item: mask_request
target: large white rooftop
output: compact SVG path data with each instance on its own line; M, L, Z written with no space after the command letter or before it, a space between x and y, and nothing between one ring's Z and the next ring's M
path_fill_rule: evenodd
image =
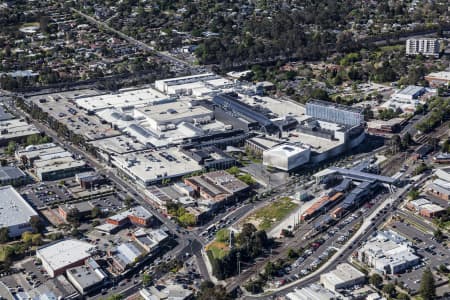
M108 108L137 107L168 100L168 97L164 94L154 89L150 88L143 88L145 89L125 90L121 90L117 93L100 95L96 96L79 98L75 100L76 104L81 107L89 111L96 111Z
M336 266L336 269L329 272L321 275L321 279L322 281L324 277L325 278L330 282L334 283L336 285L344 283L351 282L355 280L360 279L365 277L364 273L363 273L347 263L343 263Z
M297 155L306 151L309 151L309 148L305 146L294 145L288 144L282 144L274 147L268 150L266 150L267 153L271 153L282 156L287 157L291 157Z
M89 258L91 255L91 253L95 248L89 243L73 239L68 239L37 249L37 252L40 257L45 260L48 266L53 270L57 270L68 266L72 264L81 260Z
M132 177L140 181L141 184L148 184L166 178L178 177L203 169L200 165L192 159L189 158L175 148L170 148L163 151L150 151L139 153L134 153L113 157L112 163Z
M195 119L200 119L207 118L209 121L213 116L213 112L206 108L202 106L198 105L193 105L189 102L177 101L179 102L174 102L156 105L151 105L143 107L136 109L136 115L140 115L144 116L158 124L163 123L173 123L175 124L181 121L191 121Z
M23 198L12 186L4 186L0 188L0 228L29 223L30 217L39 215L37 213Z

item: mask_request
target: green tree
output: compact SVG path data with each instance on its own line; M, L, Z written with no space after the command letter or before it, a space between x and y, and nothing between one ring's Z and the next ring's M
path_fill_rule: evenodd
M256 182L250 174L244 174L237 176L238 179L242 181L248 185L250 185L250 186L256 183Z
M311 96L312 98L327 101L331 100L330 99L329 95L327 91L319 88L316 88L318 89L314 89L311 93Z
M13 155L16 149L16 145L17 146L15 142L14 141L10 141L8 144L7 148L5 149L5 153L8 155Z
M232 175L236 176L240 174L241 171L240 170L237 166L234 166L232 167L228 169L227 168L227 172L231 174Z
M196 216L190 213L185 213L179 217L178 218L179 221L185 226L193 226L197 223Z
M430 300L435 299L436 295L435 281L432 273L430 269L426 268L422 274L421 283L419 291L420 295L421 296L423 300Z
M433 235L436 240L436 241L441 242L442 242L445 236L442 231L442 230L438 228L434 231Z
M230 300L232 299L227 293L224 287L220 285L215 286L212 282L208 281L205 281L201 283L199 292L198 293L196 299L199 300Z
M291 259L297 259L299 257L298 253L294 250L293 249L289 249L288 252L288 258Z
M410 299L409 295L408 295L404 293L401 293L397 294L397 295L396 299L401 300L410 300Z
M225 243L229 241L229 239L230 231L228 229L224 228L222 229L220 229L216 234L216 241L223 242Z
M110 296L106 299L109 300L119 300L123 299L123 296L119 294L114 294Z
M374 286L378 288L382 285L383 281L383 279L379 274L375 273L371 275L369 279L369 283Z
M144 287L149 285L152 281L153 280L151 275L150 275L146 273L144 273L142 279L142 284Z
M265 266L264 271L265 275L269 277L274 277L272 276L276 275L277 269L274 264L273 262L269 261Z
M6 243L10 241L9 233L9 229L7 227L4 227L0 228L0 243Z
M124 201L125 206L129 209L130 208L131 208L134 202L134 200L129 196L127 196Z
M92 208L91 214L91 218L96 218L100 216L101 212L101 211L99 207L96 206Z
M45 230L45 225L42 221L39 216L31 216L29 221L30 225L34 232L41 233Z
M387 296L391 297L395 297L396 292L395 285L393 283L389 283L385 285L384 284L382 291L383 289L383 291Z
M420 195L420 192L416 189L411 189L408 193L408 197L412 200L413 200L417 199Z

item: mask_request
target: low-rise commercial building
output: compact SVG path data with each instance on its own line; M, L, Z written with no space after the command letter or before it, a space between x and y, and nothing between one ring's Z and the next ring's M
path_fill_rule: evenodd
M16 167L12 166L3 166L5 167L0 167L0 185L2 186L6 185L19 186L26 184L29 180L29 177L20 169Z
M81 160L76 160L72 156L68 157L56 158L45 160L39 160L35 161L35 171L38 178L42 181L52 180L56 180L74 176L74 175L87 169L86 162Z
M106 273L103 271L95 260L91 258L88 258L84 265L68 269L66 273L68 279L79 292L83 296L88 294L99 290L103 286L104 282L107 277Z
M159 289L154 286L149 287L141 289L139 293L141 297L145 300L187 300L194 299L194 294L191 290L183 288L183 286L170 284L166 286L162 289Z
M446 153L440 152L442 153L439 153L433 157L433 161L436 163L443 164L449 164L450 162L450 153Z
M29 145L23 149L17 150L15 154L15 158L20 162L28 166L33 166L34 162L42 157L57 156L62 157L61 153L67 152L65 149L53 143L43 143L45 144L33 145Z
M183 153L194 160L200 165L204 167L204 168L208 170L215 169L215 170L226 169L236 165L236 160L225 152L214 146L210 146L212 147L183 149Z
M98 173L91 171L88 172L85 172L76 174L75 177L76 182L83 188L85 189L89 189L97 185L100 185L106 182L106 179Z
M106 219L106 223L108 223L117 226L123 226L131 223L135 225L147 227L153 222L154 218L152 213L142 206L135 206L125 211L121 212Z
M23 232L28 231L34 231L30 224L30 219L39 217L38 213L34 210L18 192L11 186L4 186L0 188L0 228L7 228L10 237L16 237L20 236Z
M118 273L122 273L128 268L136 263L142 258L145 253L144 249L140 248L136 243L131 242L122 243L122 244L108 251L108 254L110 259L110 263L113 270Z
M347 263L343 263L338 265L335 270L321 275L320 278L320 283L326 288L333 291L352 288L356 285L361 285L365 283L366 279L365 274L355 268Z
M148 252L151 252L158 248L167 241L169 237L167 233L161 229L150 230L146 230L140 229L133 233L133 237L136 243L139 245Z
M73 176L76 174L86 170L88 165L83 161L74 159L72 153L53 143L45 143L47 144L35 145L30 145L23 149L16 151L15 155L17 160L30 167L33 167L36 175L41 181L48 180L56 180Z
M450 72L446 71L443 71L439 72L433 72L425 76L424 79L428 82L431 87L448 86L450 83Z
M450 200L450 182L441 179L437 179L427 186L427 192L432 195L441 199L448 201Z
M434 174L436 177L444 181L450 182L450 168L443 168L441 169L437 169Z
M184 155L181 151L174 148L170 148L166 150L147 152L135 153L113 157L112 164L116 166L122 172L133 180L138 184L145 187L161 182L165 180L170 180L184 176L203 169L196 161Z
M76 217L78 219L83 219L89 217L92 213L92 211L95 206L93 205L89 202L78 202L80 203L64 204L59 206L58 208L58 212L61 217L68 222L68 218L72 217Z
M368 121L367 124L367 128L369 133L376 134L389 134L398 132L401 128L402 125L406 122L406 118L392 118L394 119L386 120L378 120Z
M44 282L40 285L34 288L21 292L15 294L13 299L59 299L72 300L79 299L80 295L73 285L68 281L64 275L60 275L53 278L49 279Z
M221 205L226 201L233 199L237 199L249 190L249 186L234 176L225 171L215 171L184 179L184 183L194 189L195 194L203 200L203 204L209 206L211 209Z
M411 244L407 239L392 231L387 230L380 232L374 237L367 241L358 251L358 258L363 262L381 272L389 274L394 274L401 273L410 268L420 263L420 258L415 254L414 250L411 246Z
M331 291L325 288L318 284L312 284L310 285L300 289L294 289L294 291L289 293L286 295L287 299L292 300L335 300L339 299L339 297Z
M0 121L0 146L6 146L10 141L21 142L31 135L40 134L40 132L35 126L24 121L19 119L11 119Z
M90 258L95 253L96 249L92 244L74 239L65 239L67 240L58 241L41 247L36 250L36 257L42 261L42 265L51 278L65 273L66 270L70 268L83 265L86 259Z
M445 212L445 208L436 204L435 204L428 200L423 198L421 198L409 202L406 206L408 208L419 213L422 216L430 218L438 217L440 215Z

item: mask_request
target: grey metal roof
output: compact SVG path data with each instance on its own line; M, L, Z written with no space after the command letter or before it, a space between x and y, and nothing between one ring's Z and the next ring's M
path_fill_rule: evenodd
M20 169L16 167L8 166L4 166L6 167L0 167L0 181L11 180L21 178L26 176L26 174Z
M328 168L331 170L340 173L341 175L355 180L366 181L372 182L373 181L379 181L384 183L393 184L396 182L396 179L390 177L369 173L363 172L351 169L346 169L337 167L333 167Z

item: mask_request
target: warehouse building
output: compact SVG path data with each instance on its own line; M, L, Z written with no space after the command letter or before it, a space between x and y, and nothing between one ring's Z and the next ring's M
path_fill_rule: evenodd
M28 231L32 232L33 230L30 224L30 219L39 217L38 213L34 210L18 192L11 186L0 187L0 228L7 228L9 236L13 238L20 236L23 232Z
M309 162L311 153L310 147L300 145L281 144L283 145L276 146L270 149L263 152L263 165L273 167L285 171L289 171Z
M366 242L358 251L358 258L370 266L381 272L388 274L394 274L401 273L414 266L420 263L420 259L416 254L411 244L407 239L392 231L387 230L378 233L377 235Z
M84 265L68 269L66 273L68 279L79 292L80 294L84 296L88 294L99 290L104 284L107 277L105 273L94 259L88 258Z
M320 275L320 283L326 288L332 291L336 291L345 289L349 289L357 285L363 285L366 281L366 277L363 273L347 263L343 263L336 266L336 270Z
M0 167L0 185L2 186L7 185L11 185L17 187L28 183L29 179L29 177L20 169L16 167L12 166L3 166L5 167Z
M95 247L89 243L73 239L65 239L67 240L58 241L41 247L36 250L36 257L42 261L42 265L51 278L65 273L70 268L83 265L86 259L90 258L95 253Z

